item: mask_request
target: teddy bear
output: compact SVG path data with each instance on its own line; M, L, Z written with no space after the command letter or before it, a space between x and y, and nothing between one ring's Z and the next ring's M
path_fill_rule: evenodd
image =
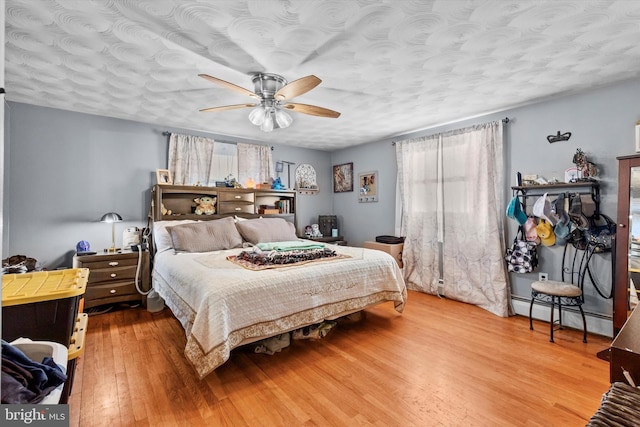
M195 214L200 215L208 215L215 214L216 212L215 204L217 199L216 197L207 196L203 196L194 199L195 203L197 204L195 210Z
M162 203L161 206L161 211L162 215L172 215L172 211L170 209L166 209L166 206L165 208L164 203Z

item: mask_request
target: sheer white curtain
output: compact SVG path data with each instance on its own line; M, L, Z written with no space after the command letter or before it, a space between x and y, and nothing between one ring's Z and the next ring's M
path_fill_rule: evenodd
M195 136L176 134L171 134L169 144L169 155L168 168L172 174L174 185L194 185L198 183L204 186L214 186L216 181L222 181L229 175L237 176L238 158L235 144L217 142L212 139Z
M398 142L396 147L402 215L402 235L406 236L403 258L405 262L405 278L410 288L433 294L438 293L450 298L477 305L497 315L505 317L513 313L504 261L504 234L503 193L504 189L502 139L502 121L498 121L418 139Z
M405 242L403 250L404 275L410 288L431 294L437 294L440 275L439 262L439 243L438 198L440 191L438 183L438 173L440 137L436 135L414 140L409 140L396 143L396 148L398 167L398 184L400 192L401 208L402 217L400 235L405 236Z
M273 175L273 167L271 147L270 146L239 143L237 144L238 160L238 182L244 185L245 181L251 177L255 183L269 182Z

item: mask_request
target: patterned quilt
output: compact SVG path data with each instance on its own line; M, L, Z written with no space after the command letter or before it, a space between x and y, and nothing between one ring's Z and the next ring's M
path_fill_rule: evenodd
M335 246L336 256L327 258L320 262L286 265L280 268L251 271L226 259L231 256L238 256L243 249L236 249L206 253L177 253L171 250L157 254L154 260L153 286L184 327L187 338L185 354L201 379L227 360L232 349L245 344L358 311L375 304L392 301L397 312L402 312L407 295L402 273L393 257L381 251L342 246Z

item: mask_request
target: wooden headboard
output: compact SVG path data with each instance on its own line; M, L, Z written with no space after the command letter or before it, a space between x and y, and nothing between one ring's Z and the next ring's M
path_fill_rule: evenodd
M246 218L256 218L261 217L268 218L277 217L282 218L296 225L296 192L292 190L248 189L220 187L187 186L165 185L154 185L152 191L150 217L151 221L170 220L207 220L218 219L228 216L236 216ZM195 214L196 203L195 199L207 196L215 198L215 214Z

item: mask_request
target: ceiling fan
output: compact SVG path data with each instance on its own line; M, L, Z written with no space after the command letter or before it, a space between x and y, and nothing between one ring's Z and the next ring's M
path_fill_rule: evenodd
M254 92L229 82L206 74L198 74L202 78L248 96L256 99L259 103L248 103L206 108L199 111L204 112L212 112L243 108L253 108L249 115L249 119L254 125L259 126L262 131L269 132L276 128L284 128L289 127L293 120L286 110L322 117L333 118L339 117L341 113L325 108L312 105L287 102L292 98L304 94L319 85L321 81L317 76L310 75L288 83L282 76L270 73L254 73L251 78L254 85Z

